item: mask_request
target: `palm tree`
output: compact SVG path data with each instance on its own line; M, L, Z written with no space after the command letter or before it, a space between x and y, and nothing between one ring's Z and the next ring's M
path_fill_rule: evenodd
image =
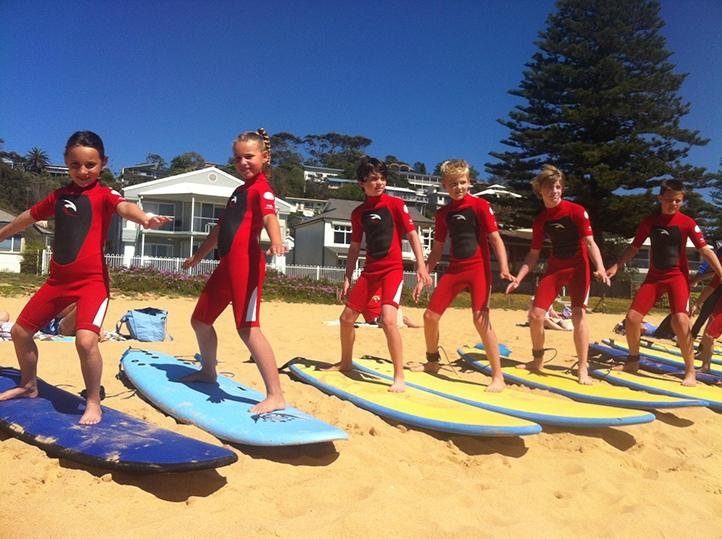
M27 154L25 158L25 169L34 173L41 173L49 163L49 158L46 152L34 146Z

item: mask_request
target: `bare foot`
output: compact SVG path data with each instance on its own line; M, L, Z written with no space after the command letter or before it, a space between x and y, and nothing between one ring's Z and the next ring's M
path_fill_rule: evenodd
M697 372L704 373L711 373L711 362L703 362L700 368L697 369Z
M389 392L398 393L404 392L406 388L405 382L403 379L397 380L399 379L394 379L394 381L388 390Z
M321 372L322 371L348 372L352 370L352 364L346 365L341 362L339 362L334 364L327 367L320 368Z
M218 375L214 372L205 371L201 369L201 370L191 373L179 379L178 382L186 383L189 382L215 383Z
M98 403L86 401L85 410L78 423L82 425L92 425L100 423L102 416L102 410L100 404Z
M438 373L441 367L441 363L439 362L428 362L424 364L422 370L427 373L434 374Z
M592 385L592 380L588 373L588 369L586 366L578 369L578 383L582 385Z
M504 381L503 377L499 379L492 378L491 384L487 387L485 391L491 393L497 393L501 392L505 389L506 385Z
M285 408L285 401L283 396L273 397L268 395L266 399L258 403L249 409L249 412L253 414L259 414L266 413Z
M578 383L582 385L591 385L594 383L589 375L583 375L579 372L578 379Z
M612 370L618 371L622 371L632 373L637 373L639 369L640 364L638 360L636 361L628 361L622 364L613 366Z
M33 383L28 383L28 384L14 388L8 390L0 394L0 401L1 401L19 398L36 398L38 395L37 385Z
M537 373L541 373L543 364L543 360L535 360L530 362L517 365L516 368L527 370Z
M682 386L691 387L695 387L697 382L696 378L696 374L694 371L691 373L686 374L684 378L681 383Z

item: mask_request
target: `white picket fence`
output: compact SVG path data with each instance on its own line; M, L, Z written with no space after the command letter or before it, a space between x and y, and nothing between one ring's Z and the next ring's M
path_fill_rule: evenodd
M161 272L176 273L183 273L191 275L211 274L218 264L218 260L204 260L192 268L183 270L182 265L184 258L173 258L142 256L138 255L130 257L119 254L105 254L106 262L109 269L136 268L151 268ZM280 272L290 277L309 277L315 280L326 280L339 283L343 282L345 268L341 267L308 266L298 265L288 265L279 257L274 257L273 262L267 264L267 269L272 269ZM413 288L416 284L416 272L404 272L404 288ZM42 273L47 275L51 254L49 250L43 250L42 255ZM437 273L432 275L433 289L437 282ZM354 272L354 280L359 276L360 268Z

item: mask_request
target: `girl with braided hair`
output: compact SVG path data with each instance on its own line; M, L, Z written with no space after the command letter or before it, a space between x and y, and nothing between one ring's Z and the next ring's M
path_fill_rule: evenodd
M588 372L588 353L589 333L585 314L590 288L590 257L595 267L594 277L608 285L610 280L606 273L599 248L596 244L587 212L581 205L562 199L566 176L556 167L546 163L532 182L532 187L536 195L543 200L545 208L533 222L531 247L516 277L507 287L506 294L513 292L528 273L533 270L539 258L545 237L551 241L551 252L545 273L538 284L528 316L531 336L533 361L524 366L528 369L538 371L542 368L544 349L544 323L547 311L564 287L568 288L571 301L573 334L578 360L578 380L580 384L592 384Z
M283 255L286 251L281 236L274 195L266 175L270 168L270 138L263 128L253 132L242 133L233 142L233 159L236 170L245 183L232 192L222 217L195 253L184 262L183 268L194 267L217 246L219 251L220 262L203 289L191 318L191 325L195 332L203 364L200 370L183 378L182 382L195 381L215 383L216 375L218 337L212 324L229 304L232 304L237 331L258 367L266 388L267 398L249 409L251 413L263 413L285 408L285 400L282 392L274 353L268 341L260 329L259 314L265 270L265 259L260 242L261 229L266 228L271 244L265 255Z

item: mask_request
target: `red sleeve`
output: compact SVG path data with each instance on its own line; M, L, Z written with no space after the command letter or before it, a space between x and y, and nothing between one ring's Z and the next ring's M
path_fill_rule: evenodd
M644 242L649 236L651 229L651 218L646 218L639 226L632 242L632 245L638 249L642 247Z
M691 240L697 249L701 249L708 245L704 237L702 232L696 222L691 218L689 218L689 228L688 233Z
M498 231L498 226L493 210L491 206L486 200L482 199L477 199L480 203L478 209L480 210L477 212L485 227L487 235L492 233Z
M276 215L277 211L275 203L275 196L272 190L268 184L264 184L262 189L259 192L259 196L261 215L264 217L271 214Z
M106 209L109 213L114 213L119 203L126 201L126 199L117 191L115 189L107 188L106 193L105 201Z
M544 237L544 224L545 220L542 214L534 220L532 227L532 236L531 249L536 250L541 250L543 245Z
M398 218L399 223L406 234L417 229L416 228L407 206L401 199L396 198L394 207L397 209L396 214Z
M57 199L58 190L55 190L42 200L33 205L30 209L30 213L34 220L46 220L55 216L55 207Z
M352 210L351 219L351 223L352 229L351 240L352 242L361 243L363 236L363 229L360 217L360 206Z
M586 210L583 206L579 205L575 205L574 218L580 231L581 237L593 236L593 233L589 216Z
M446 240L448 232L446 224L446 218L447 211L446 207L442 207L436 212L435 217L435 221L434 240L442 243Z

